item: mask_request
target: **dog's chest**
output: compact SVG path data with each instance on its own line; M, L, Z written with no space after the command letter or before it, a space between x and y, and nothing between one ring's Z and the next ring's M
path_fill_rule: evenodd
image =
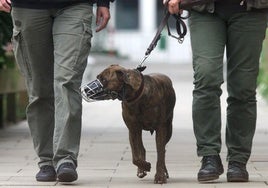
M162 117L161 108L157 105L153 107L151 107L141 106L133 108L134 107L123 107L123 116L124 120L128 127L132 127L133 126L137 127L137 126L145 130L151 131L156 129L157 125L162 122L164 117Z
M160 109L158 108L153 108L151 109L146 109L148 110L143 113L139 115L141 116L140 121L141 119L140 124L142 125L142 129L147 130L155 130L156 127L159 122L160 120L161 122L160 113ZM139 119L138 115L137 118L138 119Z

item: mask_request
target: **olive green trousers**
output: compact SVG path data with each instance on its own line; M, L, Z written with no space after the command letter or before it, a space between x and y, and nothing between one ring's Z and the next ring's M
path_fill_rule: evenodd
M12 16L14 25L13 38L14 52L19 67L26 80L26 84L29 97L29 103L27 107L27 118L35 150L40 159L39 166L48 165L54 165L56 169L62 162L71 162L77 166L77 160L79 149L81 131L82 99L79 93L79 89L84 71L87 63L87 58L90 50L92 33L91 29L92 17L92 7L88 4L77 4L59 9L52 9L46 10L40 9L12 8Z
M241 162L246 164L251 154L252 144L256 126L256 84L259 67L259 60L266 29L267 25L267 13L259 11L253 12L242 12L230 14L226 8L226 12L221 12L221 14L213 13L200 13L192 11L189 23L193 56L194 84L192 110L192 114L195 137L196 137L197 151L198 156L216 155L220 153L222 146L221 129L222 125L221 112L221 103L220 99L222 92L221 87L224 81L223 61L225 48L227 57L227 65L226 79L228 95L227 101L226 134L225 140L227 147L227 160Z

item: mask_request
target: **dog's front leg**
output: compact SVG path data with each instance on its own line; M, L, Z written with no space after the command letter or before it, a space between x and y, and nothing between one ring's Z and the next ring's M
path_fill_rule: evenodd
M169 177L168 172L166 168L165 161L165 146L167 142L167 131L165 126L161 125L159 125L159 129L156 132L156 138L157 156L156 172L155 176L154 183L161 184L166 183L167 181L168 175Z
M137 174L138 177L141 178L145 177L148 174L145 172L150 171L152 165L148 162L146 162L146 153L142 140L142 130L137 130L131 131L130 129L129 134L129 139L131 147L132 153L132 158L133 164L137 166L138 167Z

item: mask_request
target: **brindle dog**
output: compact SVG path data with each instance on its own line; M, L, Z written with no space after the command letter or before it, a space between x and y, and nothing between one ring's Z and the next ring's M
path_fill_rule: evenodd
M100 73L97 78L103 86L103 90L97 100L118 99L122 101L122 111L123 119L129 131L129 137L132 153L132 161L138 168L137 176L140 178L146 176L151 167L150 163L146 161L146 154L142 139L142 130L150 131L151 133L156 132L156 141L157 155L156 172L154 182L159 184L166 183L168 177L169 177L165 162L165 147L172 135L172 129L173 111L176 99L175 92L170 79L166 75L160 74L156 74L144 75L136 69L126 69L118 65L111 65Z

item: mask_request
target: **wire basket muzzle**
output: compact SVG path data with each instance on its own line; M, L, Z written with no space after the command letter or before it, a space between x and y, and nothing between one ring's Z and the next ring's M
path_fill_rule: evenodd
M80 89L83 99L89 102L91 102L95 100L104 100L106 96L107 98L107 93L105 93L105 91L101 82L97 79L89 83L82 86L81 87Z

